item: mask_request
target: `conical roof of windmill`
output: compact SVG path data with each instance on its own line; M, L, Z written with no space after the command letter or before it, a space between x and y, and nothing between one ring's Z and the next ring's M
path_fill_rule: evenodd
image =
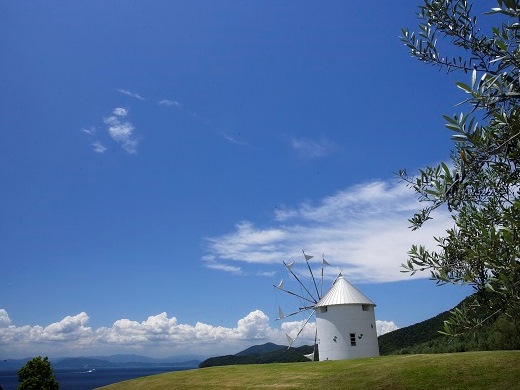
M340 274L329 291L323 296L315 306L316 307L321 307L334 305L363 304L376 306L374 302L373 302L351 284Z

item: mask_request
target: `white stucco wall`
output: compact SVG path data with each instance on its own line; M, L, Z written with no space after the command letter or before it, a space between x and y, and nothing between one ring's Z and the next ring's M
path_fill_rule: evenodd
M374 306L370 305L364 307L369 309L364 311L361 304L346 304L344 305L335 305L327 306L327 311L324 312L322 308L317 308L316 316L317 320L319 360L337 360L367 357L379 356L379 351L374 310ZM355 333L356 341L356 345L352 347L350 333Z

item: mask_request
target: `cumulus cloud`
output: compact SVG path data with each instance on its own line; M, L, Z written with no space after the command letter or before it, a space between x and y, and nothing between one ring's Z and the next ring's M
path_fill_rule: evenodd
M122 89L117 89L117 91L130 97L140 100L146 100L146 99L137 93L132 92L128 90Z
M287 342L283 331L294 338L303 325L303 321L284 322L279 330L269 325L269 317L260 310L254 310L238 321L234 327L216 326L199 322L194 325L179 323L176 317L170 317L165 312L152 316L141 322L128 319L121 319L114 322L112 326L93 329L87 325L89 317L85 312L66 317L59 321L46 326L14 325L5 309L0 309L0 358L14 358L28 356L43 350L48 354L77 356L87 354L114 353L142 351L154 356L191 353L214 356L220 354L235 353L252 345L268 342L283 344ZM316 323L309 321L298 339L297 345L313 343ZM378 335L396 328L395 324L389 321L376 321Z
M53 323L44 328L39 336L41 339L51 341L73 341L80 340L84 338L89 338L92 332L91 328L86 326L89 317L84 311L74 316L67 316L59 322Z
M384 321L376 320L376 323L377 335L380 336L398 329L398 326L392 321Z
M152 316L141 322L128 319L121 319L114 322L112 326L93 329L87 326L89 316L83 312L73 316L68 316L58 322L45 326L14 326L5 309L0 309L0 350L2 350L2 358L23 356L31 351L43 349L69 354L97 353L103 351L117 351L138 349L152 351L166 351L170 354L174 351L184 353L196 351L206 354L213 354L219 351L230 353L236 349L245 348L257 342L282 341L280 331L270 327L268 317L260 310L253 311L237 322L235 327L215 326L199 322L194 325L182 324L174 317L169 317L165 312Z
M271 222L267 226L257 227L252 221L242 221L237 223L233 231L221 236L207 238L207 256L211 256L214 262L228 264L233 263L243 267L247 264L260 264L266 266L272 264L280 264L282 260L297 260L302 248L308 253L320 256L324 252L328 261L338 269L343 269L343 273L350 279L357 282L385 282L396 281L410 278L409 274L401 272L400 265L407 260L407 253L413 243L421 243L434 246L433 236L442 235L453 222L447 213L439 211L433 220L417 231L412 232L407 221L420 206L414 197L414 193L402 183L383 181L374 181L341 190L316 202L305 202L293 207L281 207L275 213ZM419 273L414 277L430 277L424 273Z
M8 327L11 323L11 319L10 319L8 314L5 309L0 309L0 328L4 328Z
M138 140L133 135L135 128L131 122L122 120L128 115L128 109L120 107L116 107L110 116L104 118L104 123L108 125L108 133L113 140L119 144L127 152L131 154L137 153Z
M317 140L306 138L294 138L290 140L290 144L293 150L297 152L301 157L310 159L315 158L322 157L331 153L335 149L332 143L324 138Z

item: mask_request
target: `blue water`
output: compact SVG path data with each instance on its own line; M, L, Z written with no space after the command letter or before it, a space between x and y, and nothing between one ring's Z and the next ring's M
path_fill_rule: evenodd
M130 379L167 372L183 370L187 368L163 367L155 367L153 368L99 368L92 372L88 372L75 369L55 369L54 371L56 378L60 385L60 390L90 390L110 384ZM16 390L19 383L18 380L17 370L0 371L0 384L3 390Z

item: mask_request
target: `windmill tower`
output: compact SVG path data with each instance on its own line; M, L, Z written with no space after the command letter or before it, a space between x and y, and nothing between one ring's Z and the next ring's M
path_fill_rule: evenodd
M323 296L315 306L319 360L337 360L379 356L379 351L374 310L375 304L345 279L340 273L330 290Z
M279 312L279 321L304 311L312 311L294 339L286 334L290 347L308 323L312 316L316 316L316 334L314 346L318 345L319 361L330 360L337 360L379 356L379 351L374 310L375 304L345 279L341 272L337 277L330 290L322 296L319 291L309 261L313 256L303 254L315 289L306 287L292 269L295 263L283 263L302 288L302 293L297 293L283 288L283 279L275 288L300 299L303 304L298 310L288 315L284 315L280 307ZM321 282L323 286L323 267L330 264L323 259L321 271ZM315 354L305 355L312 360Z

